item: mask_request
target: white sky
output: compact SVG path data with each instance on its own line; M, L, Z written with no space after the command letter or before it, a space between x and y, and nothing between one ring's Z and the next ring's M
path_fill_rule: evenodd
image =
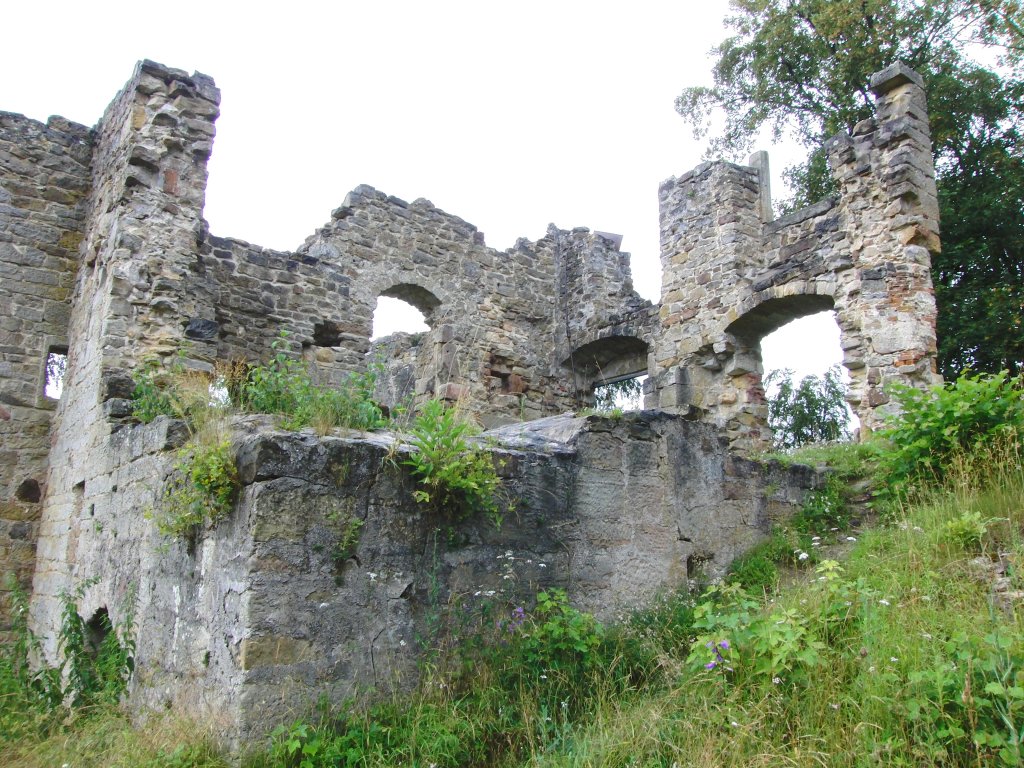
M582 226L624 235L623 250L631 252L635 289L656 302L659 292L657 187L661 180L686 171L701 161L702 147L673 108L673 98L686 86L711 83L709 49L724 37L725 0L621 1L417 2L293 2L276 4L178 0L172 3L54 1L8 4L0 14L0 108L43 120L53 113L92 126L141 58L212 75L223 92L205 211L213 233L291 251L326 220L348 191L363 182L409 201L421 197L481 228L490 246L505 249L519 237L540 238L550 221L563 228ZM765 356L767 366L806 369L803 361L830 324L819 322ZM772 152L776 191L787 155ZM830 357L819 357L812 370L821 370L839 359L836 342Z

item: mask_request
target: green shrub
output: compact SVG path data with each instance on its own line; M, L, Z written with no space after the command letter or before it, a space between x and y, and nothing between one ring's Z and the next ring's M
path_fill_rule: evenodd
M889 443L881 458L881 469L885 486L893 492L901 492L918 483L940 482L954 457L971 453L994 441L1009 440L1018 444L1024 432L1024 401L1021 377L1012 378L1004 372L994 375L965 375L953 382L920 390L893 384L889 390L900 407L900 413L890 419L890 425L880 434Z
M250 366L241 361L217 366L221 374L214 379L203 373L186 370L181 361L185 352L180 352L178 361L166 368L151 359L134 371L133 415L139 422L148 423L161 414L185 420L193 432L197 432L214 415L223 413L229 404L247 412L273 414L281 417L281 426L294 431L311 425L322 435L337 427L370 430L386 424L380 407L372 400L377 376L375 365L364 373L351 373L340 387L319 386L314 384L304 364L288 355L285 348L287 333L272 342L272 358L266 365Z
M85 591L95 580L84 581L73 593L61 592L61 622L57 636L59 665L52 667L37 664L42 658L41 644L27 625L27 598L12 582L12 640L0 646L0 744L39 737L61 724L68 709L75 711L94 706L115 704L124 692L133 668L133 624L130 612L121 627L113 627L104 612L99 618L100 624L91 628L103 636L97 647L90 640L90 631L77 608Z
M540 670L585 670L594 664L597 658L596 650L600 644L604 629L592 615L577 610L569 604L566 592L562 589L553 588L538 593L536 606L529 619L530 626L523 636L520 648L527 666Z
M955 549L971 552L980 551L983 540L988 530L989 525L996 520L983 520L980 511L965 511L960 516L947 521L943 525L940 531L940 539Z
M763 551L755 549L735 559L730 566L727 578L728 583L737 584L753 592L760 593L772 593L779 583L779 572L775 563Z
M233 448L229 440L222 440L209 445L192 443L179 451L179 460L164 492L163 505L157 520L158 529L165 535L180 536L201 525L214 525L230 513L238 492L239 481Z
M800 512L791 519L791 525L796 531L806 534L825 534L833 529L845 530L850 524L850 516L847 501L848 488L837 474L829 474L826 478L824 486L808 493Z
M410 428L409 443L413 449L403 464L409 467L419 486L413 495L416 501L448 514L455 520L460 520L480 511L486 514L500 527L501 518L497 498L500 481L490 453L484 449L470 444L467 439L471 432L470 425L460 420L455 409L438 400L430 400L422 405Z

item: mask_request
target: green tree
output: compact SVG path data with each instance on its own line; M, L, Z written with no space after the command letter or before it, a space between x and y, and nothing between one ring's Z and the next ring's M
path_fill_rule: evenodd
M900 59L923 75L927 87L942 220L943 252L933 257L933 274L939 310L939 362L941 373L951 379L967 366L979 371L1018 373L1024 364L1024 278L1024 138L1020 128L1024 109L1024 16L1020 0L734 0L727 26L735 33L714 49L713 86L686 88L675 104L700 137L708 134L712 114L724 113L724 128L709 143L709 153L734 157L747 149L765 126L777 137L793 136L808 149L807 160L785 172L795 192L787 207L794 208L821 198L833 190L822 147L827 139L872 114L872 99L867 85L871 74Z
M768 422L773 432L773 441L777 449L785 450L816 442L844 440L849 437L848 427L850 415L845 399L847 391L839 366L833 366L822 376L809 375L795 384L793 371L789 369L772 370L764 379L769 409Z

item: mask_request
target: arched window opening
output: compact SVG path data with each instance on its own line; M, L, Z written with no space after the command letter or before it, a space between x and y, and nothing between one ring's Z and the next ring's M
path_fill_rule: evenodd
M378 298L373 320L371 340L376 340L397 333L417 334L427 332L429 328L423 313L414 306L403 300L382 295Z
M761 352L764 371L765 394L769 404L769 422L775 435L775 447L787 449L823 439L850 439L860 424L844 399L849 382L849 375L844 367L839 328L834 311L828 310L792 320L761 339Z
M588 401L599 410L614 410L629 411L642 409L644 400L644 382L647 378L648 344L641 339L630 336L610 336L595 340L576 349L562 365L575 375L579 392L583 395L584 404Z
M375 340L396 333L405 333L414 334L426 332L432 325L434 315L441 305L441 301L430 291L416 284L403 283L394 285L380 293L374 314L371 339Z

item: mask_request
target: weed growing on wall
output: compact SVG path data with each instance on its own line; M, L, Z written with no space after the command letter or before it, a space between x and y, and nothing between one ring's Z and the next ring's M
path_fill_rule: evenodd
M502 521L497 499L500 482L491 454L486 450L467 441L473 429L468 423L460 419L457 410L438 400L429 400L421 406L409 429L409 441L412 451L402 463L409 468L418 485L413 495L417 502L447 514L457 521L476 513L485 513L498 527Z
M157 518L157 527L163 535L181 536L200 526L214 526L230 513L237 495L239 484L233 447L229 440L224 439L212 443L192 442L180 450L178 461L164 491L162 508Z
M326 434L336 427L368 430L383 427L386 423L380 408L372 399L379 366L371 365L366 373L351 373L342 385L335 387L319 386L314 383L305 364L289 356L286 350L287 334L283 332L272 344L272 358L267 364L251 366L241 361L218 365L216 377L185 369L186 351L181 350L176 361L165 368L156 360L147 361L134 372L133 416L145 424L162 415L185 420L193 432L200 430L206 422L223 417L233 407L245 412L278 415L283 428L295 431L311 425L319 434Z
M39 663L43 657L40 642L28 627L27 598L14 583L10 584L13 606L12 641L0 647L0 744L16 741L55 729L67 713L116 704L124 692L133 669L133 622L130 612L119 627L114 627L104 611L90 627L81 616L78 607L85 591L95 580L84 581L73 593L61 592L61 623L57 635L59 664L53 668Z
M366 430L380 428L386 424L381 409L372 399L377 376L376 368L372 366L368 372L350 374L341 387L322 387L314 384L304 364L288 356L285 350L285 334L272 343L273 353L271 361L265 365L252 367L237 387L239 407L248 412L278 414L281 418L281 425L287 429L298 429L311 425L321 434L325 434L335 427L343 427Z

